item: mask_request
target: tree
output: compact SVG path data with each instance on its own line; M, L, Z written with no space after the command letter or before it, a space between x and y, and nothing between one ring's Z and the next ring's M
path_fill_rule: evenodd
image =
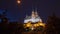
M59 26L60 22L60 19L59 18L55 16L55 14L53 14L53 15L48 17L47 23L46 26L46 31L45 29L46 33L47 34L56 34L60 32L58 31L60 24Z

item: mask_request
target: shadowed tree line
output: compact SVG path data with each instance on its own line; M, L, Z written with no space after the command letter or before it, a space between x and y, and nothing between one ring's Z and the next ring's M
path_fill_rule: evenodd
M53 15L48 17L46 25L45 33L48 34L60 34L60 18L58 18L53 12Z
M23 30L23 24L21 23L15 22L11 22L7 21L10 20L5 16L0 14L0 34L21 34L21 33Z

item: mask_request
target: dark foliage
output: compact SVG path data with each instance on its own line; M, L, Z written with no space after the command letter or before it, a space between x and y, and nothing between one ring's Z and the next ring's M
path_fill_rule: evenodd
M60 32L60 18L56 17L53 13L53 16L49 16L46 24L46 29L45 32L46 30L46 34L59 34Z

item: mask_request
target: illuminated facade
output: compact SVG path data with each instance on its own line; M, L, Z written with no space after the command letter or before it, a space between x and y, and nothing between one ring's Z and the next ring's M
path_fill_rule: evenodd
M42 20L39 16L37 12L32 11L32 12L31 16L26 16L25 21L24 19L24 23L26 23L30 22L30 21L34 23L38 22L42 22Z
M24 28L26 29L27 28L31 30L33 30L40 27L40 26L45 27L45 23L43 23L41 18L39 16L37 12L38 11L32 11L32 12L31 16L26 16L25 20L24 21Z

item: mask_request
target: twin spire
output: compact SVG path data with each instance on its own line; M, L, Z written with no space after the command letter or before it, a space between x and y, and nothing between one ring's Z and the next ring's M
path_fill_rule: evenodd
M36 22L42 22L42 20L39 16L37 12L36 10L36 12L34 11L33 10L31 16L27 16L26 14L26 17L24 21L24 23L26 23L30 21L35 23Z
M24 21L24 23L26 23L30 21L35 23L36 22L42 22L42 20L39 16L36 9L35 11L33 10L31 14L31 16L26 15L26 17Z
M39 16L37 10L37 9L33 10L32 11L31 16L28 16L26 13L26 18L35 18Z
M37 4L34 4L33 2L32 7L32 12L30 16L26 15L26 17L24 21L24 23L26 23L30 21L35 23L36 22L42 22L42 20L39 16L37 10Z
M33 10L31 15L32 19L34 16L34 18L38 17L38 15L37 11L34 12Z

